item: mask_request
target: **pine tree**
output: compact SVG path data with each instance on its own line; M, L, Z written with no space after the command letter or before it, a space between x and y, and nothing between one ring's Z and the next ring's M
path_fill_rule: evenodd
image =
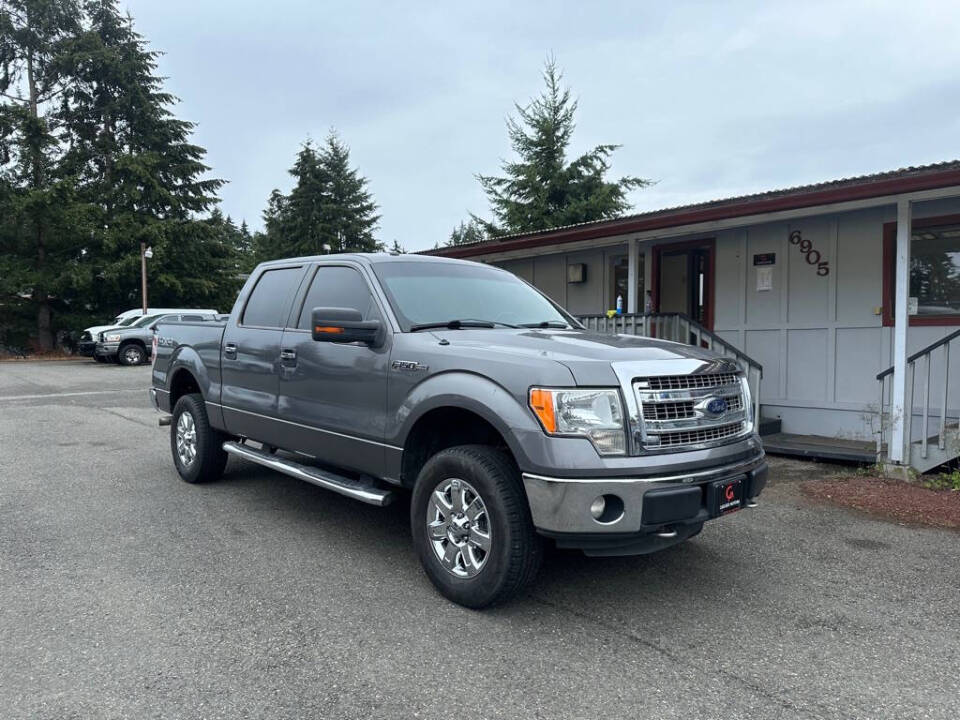
M446 243L446 246L454 246L474 243L487 239L487 236L483 222L474 216L468 222L461 221L459 225L452 230L449 239Z
M134 30L131 19L121 16L115 0L88 0L84 5L88 25L70 45L62 66L71 78L60 113L70 141L64 167L76 178L78 196L88 207L93 229L82 262L94 281L89 303L106 313L139 305L139 251L141 242L153 248L154 257L148 264L151 304L185 305L207 301L217 293L204 275L230 261L211 237L211 228L198 216L214 206L221 180L206 178L205 150L189 141L194 124L174 117L171 108L177 100L163 89L163 79L156 74L157 52L148 49L146 41Z
M322 208L322 235L333 252L378 252L384 249L382 244L375 240L373 232L377 227L380 216L376 214L377 207L366 187L368 182L349 164L349 149L340 142L335 132L331 131L319 156L320 164L327 185Z
M407 251L395 238L388 252L392 255L397 255L406 254Z
M375 240L373 233L377 225L376 205L366 187L368 181L349 165L349 149L331 132L322 148L318 150L310 141L304 143L290 172L295 180L293 189L286 196L276 189L271 193L264 216L265 231L255 239L257 258L263 260L286 257L344 252L375 252L383 249L383 245Z
M58 137L62 127L56 111L67 80L60 67L64 43L78 31L78 7L72 0L6 0L0 8L0 92L5 100L0 108L0 296L11 312L33 317L34 337L40 350L54 347L54 308L66 309L65 297L76 282L76 265L79 259L77 235L83 231L84 220L74 201L71 179L62 172L63 149Z
M571 99L570 90L561 86L562 75L554 59L549 58L544 69L545 92L525 106L515 105L518 118L508 118L507 126L512 148L519 158L501 165L506 176L477 175L478 180L487 194L495 221L483 223L489 235L513 232L527 232L620 216L631 207L626 195L630 190L651 185L650 180L627 176L613 183L603 179L610 167L610 156L620 146L607 144L599 146L568 163L566 156L575 126L574 119L578 101Z

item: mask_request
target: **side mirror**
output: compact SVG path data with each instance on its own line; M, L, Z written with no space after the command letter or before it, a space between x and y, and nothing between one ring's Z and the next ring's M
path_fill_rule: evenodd
M354 309L322 307L312 309L311 317L312 336L315 341L320 341L340 343L350 343L359 342L369 345L374 345L379 338L381 326L380 320L364 320L361 312Z

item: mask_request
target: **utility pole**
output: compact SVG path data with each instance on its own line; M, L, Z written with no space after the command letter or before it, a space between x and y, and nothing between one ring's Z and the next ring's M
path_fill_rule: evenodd
M152 247L147 247L145 242L141 242L141 272L142 306L142 312L144 316L148 313L147 283L146 264L146 260L152 258Z

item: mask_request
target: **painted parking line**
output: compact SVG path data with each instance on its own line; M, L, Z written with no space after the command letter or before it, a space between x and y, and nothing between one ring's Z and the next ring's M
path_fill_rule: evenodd
M136 393L147 393L148 387L138 388L111 390L70 392L62 393L50 393L10 396L0 396L0 402L6 401L44 399L49 398L59 398L111 394Z

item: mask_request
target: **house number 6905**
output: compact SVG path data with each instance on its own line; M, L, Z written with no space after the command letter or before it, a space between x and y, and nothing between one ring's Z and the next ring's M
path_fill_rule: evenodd
M797 247L804 256L807 264L816 266L816 272L818 276L825 276L829 275L829 262L821 259L821 253L815 249L811 240L806 238L803 238L800 231L796 230L789 233L789 242Z

